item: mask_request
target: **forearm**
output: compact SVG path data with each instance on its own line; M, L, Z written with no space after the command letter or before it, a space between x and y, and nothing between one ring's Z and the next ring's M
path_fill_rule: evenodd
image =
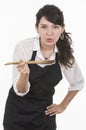
M20 62L17 67L18 71L20 72L20 76L18 81L17 82L16 87L17 85L17 89L19 93L26 93L26 92L28 88L28 83L30 71L28 66L24 61L20 61Z
M18 81L16 85L17 87L18 92L21 93L25 93L26 92L28 88L28 84L29 74L21 74Z
M68 91L67 95L65 97L61 103L59 104L65 109L72 100L76 95L79 91L77 90L75 91Z

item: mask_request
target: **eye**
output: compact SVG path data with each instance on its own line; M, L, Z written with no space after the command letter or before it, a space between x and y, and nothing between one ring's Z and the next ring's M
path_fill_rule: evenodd
M46 25L42 25L41 28L45 28L43 29L47 28Z
M56 29L60 27L58 25L54 25L53 29L54 28Z

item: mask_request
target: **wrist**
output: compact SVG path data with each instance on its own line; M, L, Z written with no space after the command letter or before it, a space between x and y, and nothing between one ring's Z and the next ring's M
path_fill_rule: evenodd
M67 106L66 104L62 102L62 103L59 104L61 108L61 109L65 110Z

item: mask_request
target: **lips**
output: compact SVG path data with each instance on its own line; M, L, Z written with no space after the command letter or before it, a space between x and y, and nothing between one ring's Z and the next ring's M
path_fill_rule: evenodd
M47 42L53 42L53 39L49 38L47 38Z

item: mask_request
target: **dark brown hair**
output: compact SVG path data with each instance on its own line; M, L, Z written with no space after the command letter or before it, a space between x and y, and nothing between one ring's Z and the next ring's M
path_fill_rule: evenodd
M70 38L69 32L68 34L65 30L62 35L59 39L57 43L56 44L57 47L59 51L58 56L59 62L66 67L72 67L73 63L74 63L73 48L71 47L72 41L71 36ZM55 25L59 25L63 27L64 25L64 18L63 13L57 6L53 5L46 5L44 6L40 9L39 10L37 14L36 15L36 25L37 27L39 23L41 18L44 16L45 16L47 20L55 24Z

